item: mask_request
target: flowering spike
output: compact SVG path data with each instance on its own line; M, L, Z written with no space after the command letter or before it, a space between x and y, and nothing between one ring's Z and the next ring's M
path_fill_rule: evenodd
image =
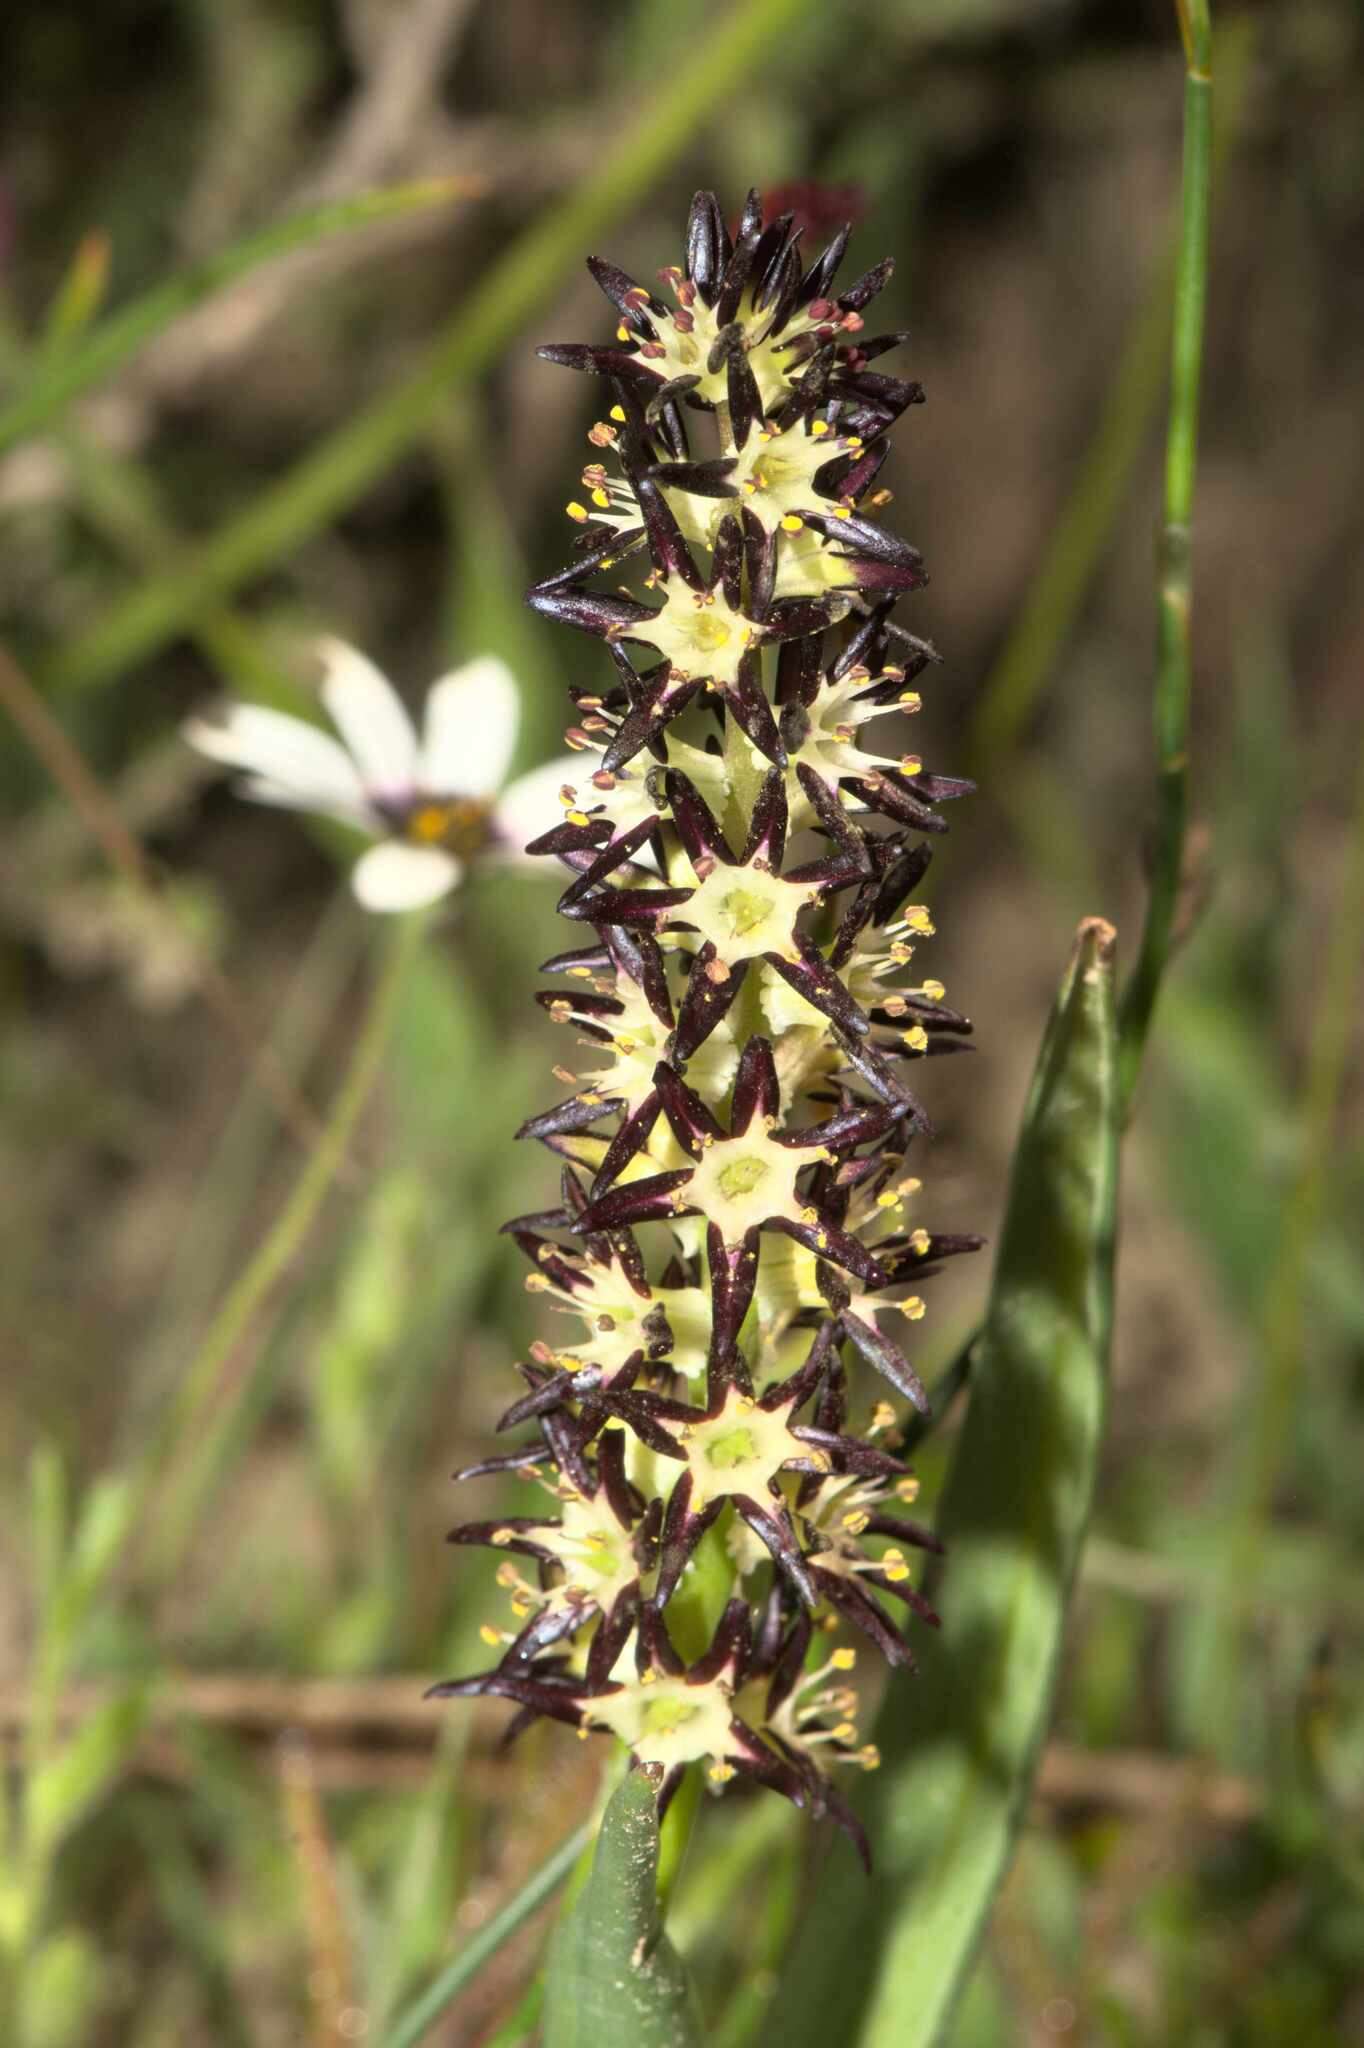
M922 1280L980 1239L934 1232L921 1221L905 1154L930 1126L904 1079L905 1063L963 1043L971 1027L917 960L934 927L918 894L943 805L969 786L928 772L888 722L919 709L915 680L939 658L893 612L926 579L919 554L880 522L889 428L923 392L867 364L904 338L863 335L863 313L891 274L887 261L837 292L847 227L803 271L796 220L749 194L732 236L715 195L696 195L684 257L647 288L599 257L589 267L618 321L614 339L542 349L543 357L609 380L569 564L529 594L537 611L602 638L613 668L597 695L578 689L560 819L544 819L534 848L563 871L560 911L594 936L547 961L541 1005L586 1048L586 1072L555 1069L572 1093L521 1126L564 1160L559 1204L507 1226L532 1267L526 1283L571 1333L535 1344L502 1427L529 1425L527 1446L469 1467L469 1474L536 1476L559 1509L464 1523L452 1540L497 1548L513 1615L495 1668L436 1690L509 1699L514 1733L539 1714L616 1735L671 1788L696 1764L714 1789L743 1774L844 1828L865 1860L865 1840L832 1774L877 1760L856 1734L855 1650L844 1629L902 1668L913 1662L896 1614L935 1624L910 1562L939 1547L930 1530L900 1513L916 1493L885 1386L922 1413L928 1398L894 1328L923 1314ZM676 1624L698 1554L731 1581L722 1619L699 1655Z

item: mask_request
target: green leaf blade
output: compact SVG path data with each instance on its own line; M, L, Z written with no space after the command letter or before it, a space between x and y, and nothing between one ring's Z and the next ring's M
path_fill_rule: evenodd
M555 1935L547 1968L543 2048L700 2048L704 2037L696 2001L680 1959L663 1933L656 1890L659 1846L656 1800L658 1771L645 1768L630 1772L615 1792L604 1815L591 1872L580 1899Z
M788 2048L836 2039L869 2048L926 2048L942 2039L965 1983L1023 1816L1049 1715L1068 1599L1088 1519L1102 1435L1111 1319L1119 1112L1112 929L1097 919L1084 923L1042 1045L1023 1123L987 1318L938 1522L947 1549L942 1640L923 1653L923 1674L911 1687L892 1691L879 1736L885 1769L861 1803L875 1854L871 1887L827 1897L814 1939L796 1960L776 2036Z
M0 453L49 424L70 403L117 370L172 323L213 295L277 258L328 239L416 211L480 194L483 185L470 179L435 178L364 192L299 212L251 234L147 291L94 327L78 328L68 345L53 352L37 366L29 386L0 411ZM76 317L72 311L58 312L59 331L69 331Z

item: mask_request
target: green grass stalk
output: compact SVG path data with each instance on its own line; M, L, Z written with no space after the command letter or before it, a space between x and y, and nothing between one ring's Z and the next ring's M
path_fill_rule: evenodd
M215 602L283 559L326 524L425 433L456 385L480 372L551 292L572 261L672 163L706 119L722 110L785 29L805 10L809 0L747 0L705 26L696 23L694 58L678 67L668 87L648 105L594 175L532 225L493 266L411 373L333 433L178 567L137 587L55 657L43 679L52 690L95 686L155 653Z
M139 1467L139 1489L154 1493L168 1470L173 1474L156 1517L143 1519L148 1539L147 1561L155 1578L164 1584L180 1566L217 1468L218 1449L243 1389L224 1414L220 1405L223 1382L234 1355L275 1284L301 1248L346 1159L355 1130L377 1080L411 961L422 939L424 919L404 918L390 937L389 950L319 1144L299 1176L277 1219L225 1298L151 1436Z
M1170 958L1182 872L1188 808L1188 754L1192 675L1192 519L1197 465L1198 421L1207 292L1213 125L1213 44L1209 0L1177 0L1186 63L1181 223L1176 269L1163 521L1159 553L1157 672L1154 711L1157 760L1157 821L1147 908L1137 961L1124 990L1119 1011L1121 1089L1125 1114L1129 1114L1161 983Z
M574 1831L529 1878L519 1891L395 2022L387 2037L386 2048L417 2048L429 2030L491 1958L552 1895L566 1880L595 1833L595 1818Z

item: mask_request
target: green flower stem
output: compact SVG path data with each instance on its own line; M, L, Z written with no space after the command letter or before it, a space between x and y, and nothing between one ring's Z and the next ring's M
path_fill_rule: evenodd
M1198 419L1207 288L1212 152L1212 32L1208 0L1177 0L1186 59L1181 229L1176 272L1164 513L1159 562L1158 655L1155 706L1158 820L1147 910L1137 961L1123 993L1119 1012L1121 1088L1125 1114L1130 1110L1161 981L1170 956L1181 877L1188 809L1188 737L1192 684L1191 621L1192 599L1191 526L1196 476Z
M428 2031L490 1959L551 1896L565 1882L591 1838L592 1826L589 1822L575 1830L532 1875L515 1895L397 2020L388 2035L384 2048L416 2048Z
M1178 255L1170 262L1162 261L1129 327L1095 430L1017 621L983 686L971 736L973 771L983 775L1016 744L1082 607L1124 506L1164 388L1173 300L1180 272ZM1218 45L1218 124L1212 147L1212 171L1216 176L1234 144L1249 75L1255 24L1247 18L1229 25ZM1186 208L1182 196L1170 234L1177 250Z
M276 1281L298 1253L345 1160L352 1137L378 1077L406 977L426 926L423 917L405 917L390 937L389 950L346 1073L317 1146L270 1231L223 1302L149 1440L137 1478L143 1496L159 1486L167 1469L183 1460L155 1518L140 1518L152 1541L148 1561L161 1583L173 1576L194 1533L217 1468L219 1449L231 1418L214 1412L228 1365Z
M108 247L94 240L82 246L91 254L74 264L49 326L49 345L22 394L0 410L0 453L48 425L63 408L118 369L181 315L275 258L313 246L333 236L425 208L480 194L483 183L463 177L419 181L356 195L305 211L263 229L195 264L141 296L96 326L73 338L71 330L98 274L98 256Z
M282 560L348 505L423 434L449 397L450 386L478 374L553 289L568 264L673 161L705 119L720 111L809 0L748 0L696 29L695 53L592 176L525 232L489 271L410 375L329 436L177 569L139 586L55 657L44 677L50 689L93 687L152 655L213 603Z

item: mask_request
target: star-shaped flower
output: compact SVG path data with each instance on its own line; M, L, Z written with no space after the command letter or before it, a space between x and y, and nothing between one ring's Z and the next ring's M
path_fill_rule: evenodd
M519 695L509 670L495 657L484 656L439 679L428 693L420 736L393 686L363 654L337 640L325 640L319 649L326 670L319 694L341 738L336 739L307 721L255 704L232 704L218 720L190 720L184 735L202 754L246 773L240 793L256 801L331 818L366 832L378 842L362 855L351 874L354 893L367 910L406 912L435 902L460 883L471 860L488 853L520 859L525 843L555 821L555 792L577 768L571 757L548 764L504 786L519 723Z

